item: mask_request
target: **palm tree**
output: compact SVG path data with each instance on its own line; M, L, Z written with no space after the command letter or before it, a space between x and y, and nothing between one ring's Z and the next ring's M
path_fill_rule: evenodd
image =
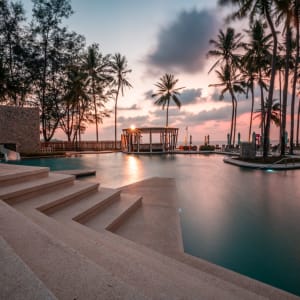
M296 30L296 46L294 68L293 73L292 90L291 111L291 117L290 136L290 154L293 154L294 144L294 118L295 106L296 92L296 88L298 77L298 71L300 51L300 4L298 0L294 0L292 9L293 10L293 14L292 16L293 22L292 22ZM299 128L298 131L299 133Z
M254 18L256 15L260 15L266 18L267 22L273 38L273 44L271 64L271 69L270 84L268 92L266 124L265 125L264 137L263 152L263 156L265 159L268 155L269 146L270 142L270 134L271 114L273 102L274 84L275 84L276 68L277 46L278 43L277 38L277 34L271 13L272 11L273 0L219 0L219 4L222 5L230 4L237 5L238 7L237 11L232 14L230 18L234 19L238 18L239 19L249 16L250 18L250 22L253 23Z
M116 87L117 88L115 92L115 105L114 109L115 113L115 149L117 149L117 108L118 100L120 92L123 97L124 93L124 88L126 87L131 88L132 86L128 80L126 78L127 74L131 72L132 70L128 68L128 63L126 57L121 55L119 52L112 57L111 66L112 72L115 76L113 83Z
M242 72L243 80L245 81L246 89L246 98L248 98L248 94L250 90L251 96L251 105L250 120L248 136L248 142L250 142L252 129L252 125L254 106L254 94L255 78L256 80L255 73L255 66L254 66L248 62L247 61L244 63L242 63Z
M242 60L242 68L246 70L246 76L252 96L252 105L250 123L252 123L253 107L254 98L253 95L254 83L253 81L257 81L260 88L261 102L262 123L261 130L261 135L263 138L264 134L265 121L264 116L265 116L264 91L268 89L264 78L271 61L271 55L270 51L271 47L271 40L272 36L270 34L266 35L263 23L259 20L256 20L250 28L250 30L245 30L251 40L247 43L244 43L243 46L246 52ZM251 126L250 124L249 136L250 141L251 130Z
M210 69L209 73L216 67L219 65L224 66L224 64L232 65L236 67L239 63L239 56L234 52L240 49L242 45L241 40L242 37L240 33L235 34L235 29L228 27L225 34L221 29L219 32L217 40L212 40L208 41L215 47L207 53L208 57L217 57L217 60Z
M166 113L166 128L168 128L168 118L170 101L173 100L177 107L179 108L181 107L181 103L179 98L178 97L180 94L179 90L183 89L185 87L176 88L176 85L178 81L179 80L175 78L173 74L168 74L166 73L161 77L159 82L154 85L158 88L158 89L156 93L152 94L152 97L158 97L158 98L155 102L156 105L160 105L163 109L167 106Z
M282 107L281 138L281 155L285 155L286 141L285 137L286 127L287 102L288 95L290 62L292 50L292 37L291 22L294 11L293 8L293 1L286 0L275 1L277 19L276 21L278 25L284 21L285 43L285 64L283 93L282 102Z
M280 107L280 103L276 100L273 101L273 102L271 114L271 120L277 127L280 126L280 111L281 111ZM261 119L260 124L260 126L263 126L262 119L262 110L260 109L255 112L255 114L254 119L259 118ZM265 101L265 108L267 104Z
M232 102L232 114L231 118L230 137L230 145L234 145L235 143L236 124L237 110L237 100L235 94L238 93L245 93L245 92L242 86L242 82L243 81L239 80L239 76L233 68L228 64L227 63L224 67L222 66L220 71L216 70L217 76L220 82L216 84L211 84L208 86L220 87L224 87L221 91L220 98L220 100L223 100L225 92L229 92Z
M74 141L80 133L81 124L84 119L86 113L88 109L90 98L86 91L87 89L87 78L88 74L82 71L80 67L76 64L72 64L74 65L69 66L67 72L66 92L63 98L64 116L61 120L61 127L68 137L68 141Z
M88 48L84 58L84 67L88 73L88 77L89 93L91 94L93 101L94 114L94 118L96 130L96 140L98 144L99 138L99 120L101 123L101 112L99 116L98 108L103 107L103 103L106 99L104 96L104 91L105 87L113 80L109 73L110 71L110 67L109 56L102 56L99 52L99 48L98 44L92 44Z
M232 99L232 113L230 135L230 144L235 143L236 119L236 115L237 103L236 98L234 95L233 86L237 86L232 82L237 80L236 70L240 65L240 57L236 53L242 46L241 40L242 36L240 33L235 33L235 29L228 27L225 33L220 29L217 40L210 40L210 44L211 44L215 47L207 53L208 57L216 57L218 58L209 71L210 72L219 65L221 66L221 72L216 71L221 82L220 84L212 85L210 86L220 86L224 85L227 87L225 89L230 92ZM233 80L232 76L236 77ZM221 92L221 95L225 94Z

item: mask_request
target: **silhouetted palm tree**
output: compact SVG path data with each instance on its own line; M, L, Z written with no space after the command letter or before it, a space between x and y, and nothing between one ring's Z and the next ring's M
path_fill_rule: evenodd
M168 117L170 101L173 100L174 102L177 106L179 108L181 107L181 103L179 97L180 93L179 91L185 87L176 88L176 85L178 81L179 80L175 78L173 74L164 74L160 79L160 81L154 85L158 88L157 92L152 95L152 97L158 97L158 98L155 102L156 105L160 105L163 109L167 106L166 113L166 128L168 128Z
M225 33L220 29L217 40L210 40L210 44L211 44L215 47L207 53L208 57L217 57L217 61L213 65L209 71L210 73L216 66L221 65L221 71L216 71L221 82L220 84L212 85L210 86L227 86L226 91L229 91L232 98L232 113L230 135L230 144L235 143L236 119L237 102L234 93L234 89L235 83L232 82L237 80L236 71L240 64L240 56L236 53L243 45L241 42L242 36L240 33L236 33L234 29L229 27L227 28ZM225 94L221 91L221 95Z
M235 33L235 29L228 27L225 33L221 30L220 30L218 35L217 40L212 40L208 41L214 46L214 49L210 50L207 55L210 57L217 57L217 60L210 69L209 73L216 67L219 65L223 66L226 64L231 65L237 67L239 63L239 57L236 52L236 51L240 49L242 45L241 42L242 35L239 33Z
M216 70L217 76L219 80L219 83L214 84L210 84L209 86L220 87L224 87L221 91L220 98L220 100L223 100L225 92L226 93L227 92L230 94L232 102L232 114L231 118L230 139L230 145L235 145L236 126L237 110L237 100L235 94L238 93L245 93L243 86L238 74L236 74L235 69L234 69L228 64L226 64L223 68L222 66L220 71Z
M276 100L273 101L273 102L271 114L271 120L277 127L280 126L280 103ZM262 110L260 109L258 109L255 113L254 119L259 118L260 118L260 126L263 126L262 119ZM267 104L265 101L265 106L266 108Z
M68 141L72 141L74 142L77 137L80 136L80 130L83 119L84 121L85 114L89 106L90 98L86 91L87 91L87 78L88 74L82 71L78 65L75 64L68 67L67 74L66 93L63 99L65 109L64 114L64 118L61 119L61 127L68 137Z
M89 93L91 94L93 101L94 114L94 118L96 130L96 141L99 141L99 127L98 123L102 121L101 114L97 109L103 107L103 102L105 102L104 91L105 87L111 82L113 78L110 74L110 65L109 56L103 56L99 51L99 47L97 44L93 44L87 48L87 52L84 57L84 68L88 74L87 82L89 87Z
M279 0L275 1L276 14L277 20L276 18L277 25L284 23L285 43L285 51L284 82L282 100L282 109L281 114L282 118L281 127L281 137L280 141L281 147L281 155L285 155L286 141L285 137L286 127L287 103L289 84L290 64L292 49L292 38L291 21L294 13L293 6L293 1L289 0Z
M121 55L122 54L116 53L112 58L111 64L112 72L113 73L115 77L113 82L116 87L115 96L115 108L114 106L115 114L115 149L117 149L117 108L118 100L120 92L121 92L122 96L124 95L124 88L126 87L131 88L132 86L128 80L126 78L127 74L131 72L132 70L128 68L128 63L126 57Z
M254 97L253 93L254 85L254 81L258 81L257 82L260 88L262 121L261 132L262 138L264 135L265 120L264 119L265 114L264 91L268 89L264 78L267 71L270 67L271 57L271 34L266 35L265 33L264 26L260 20L256 20L250 27L250 30L245 30L249 37L249 42L243 44L246 52L242 60L242 69L245 69L247 82L252 95L252 103L251 116L253 113L253 107ZM250 125L249 132L249 141L251 134L251 125ZM249 122L252 123L252 115Z
M238 6L238 9L230 16L233 20L237 18L240 19L249 16L250 18L250 22L253 23L254 18L258 15L266 18L267 22L273 38L273 44L271 64L271 70L270 83L268 93L266 122L264 134L263 156L265 159L268 155L269 146L270 142L270 132L271 114L273 102L273 98L276 70L277 46L278 42L277 38L277 34L272 16L272 6L274 2L273 0L219 0L219 4L223 5L232 4Z

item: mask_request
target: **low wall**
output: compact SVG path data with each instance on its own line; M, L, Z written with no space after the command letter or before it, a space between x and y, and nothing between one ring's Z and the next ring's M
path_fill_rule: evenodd
M40 149L40 135L39 108L28 108L9 106L0 106L0 144L16 144L16 152L28 152L26 153L38 152Z
M45 142L41 143L41 151L53 152L54 151L100 151L111 150L115 150L115 144L114 141L101 141L97 142L95 141L84 141L78 142L76 143L63 141L59 142L55 141L57 142ZM117 147L116 151L121 149L121 142L117 140Z

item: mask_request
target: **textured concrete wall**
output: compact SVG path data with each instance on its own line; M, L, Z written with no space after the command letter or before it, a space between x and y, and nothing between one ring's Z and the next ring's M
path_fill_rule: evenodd
M16 150L19 152L36 152L40 150L40 146L39 109L37 108L25 108L9 106L0 106L0 144L16 144Z

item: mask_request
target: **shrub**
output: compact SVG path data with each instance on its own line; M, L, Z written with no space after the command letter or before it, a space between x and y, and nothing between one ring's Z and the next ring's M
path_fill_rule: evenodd
M215 146L213 145L201 145L199 148L200 151L214 151L215 150Z

